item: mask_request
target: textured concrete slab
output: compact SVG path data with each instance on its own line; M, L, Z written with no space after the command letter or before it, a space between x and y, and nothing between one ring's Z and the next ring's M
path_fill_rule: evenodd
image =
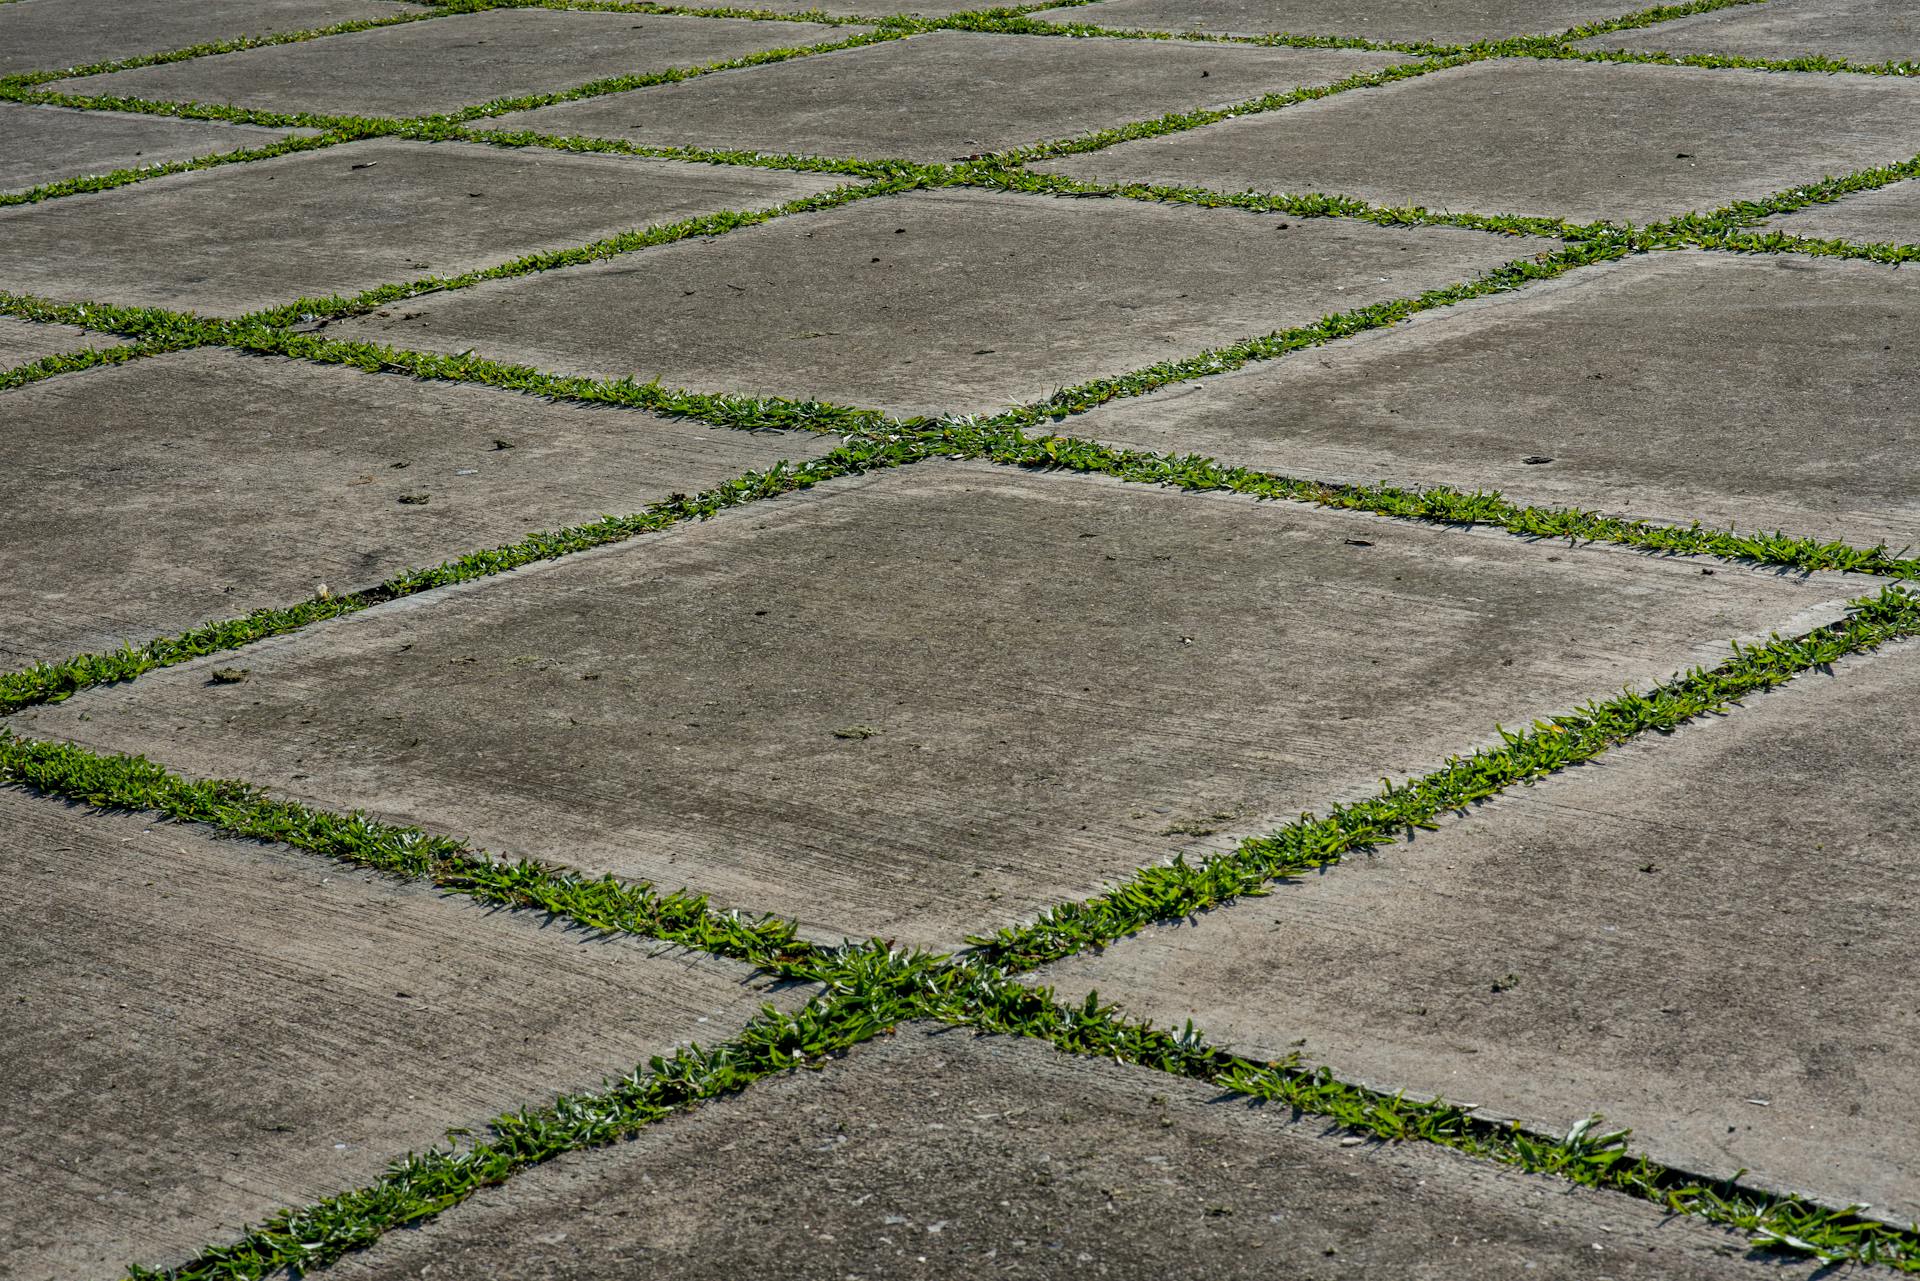
M1907 906L1920 886L1913 777L1920 745L1911 710L1920 695L1920 645L1906 643L1760 697L1726 717L1615 750L1595 764L1511 795L1440 831L1186 925L1154 930L1099 957L1051 966L1042 976L1069 997L1090 987L1157 1021L1194 1021L1217 1041L1263 1057L1294 1047L1343 1074L1422 1097L1435 1093L1555 1127L1597 1110L1654 1156L1696 1171L1733 1173L1842 1204L1856 1199L1905 1224L1920 1216L1920 1175L1910 1157L1920 1116L1907 1067L1920 1052L1920 1009L1907 978L1920 933ZM1275 976L1311 973L1315 980L1276 987Z
M499 98L565 90L604 77L703 65L767 50L841 41L864 28L636 13L508 9L452 17L61 82L52 87L66 92L227 103L257 109L343 115L412 116L438 113Z
M198 350L55 379L6 393L0 472L10 478L5 554L0 560L0 665L9 668L170 634L207 621L309 598L322 582L337 594L374 585L396 573L610 513L633 513L673 492L697 492L750 469L825 453L837 439L789 433L747 433L665 420L641 413L552 403L508 392Z
M1920 180L1907 180L1828 204L1816 205L1768 220L1763 229L1808 237L1852 240L1857 243L1920 244Z
M1022 916L1180 852L1195 853L1436 766L1447 754L1498 739L1495 730L1726 656L1726 637L1816 626L1860 581L1760 575L1585 547L1551 555L1513 538L984 465L929 463L742 510L666 535L382 607L333 626L248 647L246 683L210 686L203 665L187 665L12 718L22 732L147 754L189 774L247 779L336 808L362 808L472 837L482 846L714 893L717 902L795 917L812 931L953 947L964 933Z
M490 265L534 251L586 243L617 232L728 208L762 208L838 185L815 175L480 146L375 140L151 180L135 187L0 210L0 277L9 288L55 296L226 314Z
M379 0L13 0L0 6L0 75L82 66L220 40L262 36L314 29L346 21L375 20L420 11L420 5Z
M1283 33L1408 42L1465 43L1524 35L1554 35L1597 19L1633 11L1632 0L1175 0L1104 0L1095 4L1042 11L1032 15L1038 20L1154 30L1244 35Z
M394 1233L336 1267L344 1281L454 1274L536 1276L557 1280L606 1276L608 1267L652 1266L676 1277L784 1281L802 1257L809 1277L1035 1275L1147 1279L1199 1275L1242 1278L1753 1278L1778 1272L1734 1259L1739 1238L1689 1222L1667 1221L1658 1207L1515 1173L1418 1144L1347 1147L1320 1122L1221 1100L1217 1090L1158 1073L1061 1055L1044 1044L913 1025L818 1072L796 1073L651 1128L615 1148L557 1159L414 1230Z
M548 926L536 917L489 913L418 886L368 878L326 860L124 815L93 815L48 799L0 789L0 825L8 834L8 874L0 894L7 1017L0 1024L0 1223L10 1278L113 1276L131 1262L170 1267L273 1211L371 1181L394 1156L434 1145L452 1125L481 1128L499 1113L599 1085L682 1043L723 1039L768 1001L797 1006L805 991L771 992L739 966Z
M479 352L551 369L661 379L669 385L864 404L900 413L994 412L1069 385L1478 275L1546 243L1460 231L1387 229L1350 221L1292 222L1235 210L943 190L864 201L597 265L420 300L403 313L342 323L336 332L418 349Z
M902 3L898 0L768 0L764 3L757 1L751 8L782 14L818 12L837 17L881 17L899 13L928 18L936 18L993 7L989 0L928 0L922 3ZM720 9L735 7L717 0L697 0L696 4L686 7Z
M959 159L1183 111L1216 108L1305 85L1327 84L1406 61L1405 57L1336 50L1302 50L1099 39L1069 40L942 31L903 40L512 114L494 121L499 127L565 135L595 135L654 145L682 145L838 156L899 157L928 162Z
M303 130L276 130L112 112L87 112L9 103L0 105L0 193L15 192L61 180L190 159L206 155L263 146L289 136L310 133Z
M94 348L119 345L122 340L110 335L97 334L74 326L29 322L0 316L0 372L46 357ZM0 404L10 404L15 393L7 392Z
M1911 385L1920 375L1920 283L1908 272L1870 263L1685 252L1647 256L1576 272L1538 287L1420 316L1408 324L1091 411L1055 429L1130 447L1209 455L1240 465L1351 483L1499 490L1515 502L1587 507L1683 525L1690 522L1920 548L1920 430L1913 421Z
M1227 190L1340 193L1390 205L1642 223L1764 196L1818 178L1911 159L1920 120L1920 83L1883 76L1784 76L1777 73L1512 59L1482 62L1375 90L1364 90L1034 166L1079 177L1177 182Z
M1651 27L1619 32L1577 43L1575 48L1653 50L1681 55L1718 54L1773 59L1820 55L1866 64L1920 60L1920 19L1906 0L1768 0L1764 5L1742 6L1699 14Z

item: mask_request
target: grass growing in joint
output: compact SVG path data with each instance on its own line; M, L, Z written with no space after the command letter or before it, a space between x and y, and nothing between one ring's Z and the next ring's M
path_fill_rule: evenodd
M1126 1016L1092 992L1081 1003L1059 1003L1050 989L1015 982L996 970L960 965L942 969L922 1007L946 1023L982 1032L1033 1037L1068 1053L1140 1066L1213 1085L1249 1099L1281 1104L1305 1115L1329 1119L1352 1133L1385 1142L1425 1142L1534 1174L1620 1194L1744 1233L1759 1248L1836 1263L1882 1264L1920 1272L1920 1229L1902 1228L1795 1197L1768 1193L1731 1180L1706 1178L1659 1163L1631 1151L1629 1130L1605 1130L1596 1115L1577 1122L1562 1136L1476 1118L1471 1111L1440 1098L1418 1101L1341 1081L1330 1069L1304 1067L1296 1058L1258 1063L1209 1046L1189 1021L1180 1031L1163 1030Z
M1204 859L1147 868L1097 898L1053 908L1033 923L970 939L978 962L1016 972L1124 938L1157 921L1175 920L1263 892L1273 879L1325 868L1416 828L1431 829L1444 814L1461 813L1513 786L1531 783L1649 732L1666 733L1691 720L1724 712L1741 700L1853 655L1920 634L1920 597L1901 584L1853 602L1845 619L1797 638L1774 637L1761 646L1735 646L1732 658L1710 670L1694 669L1644 693L1628 691L1517 731L1501 730L1502 745L1451 758L1433 774L1387 786L1376 798L1334 808L1325 818L1308 815L1270 835L1247 839L1234 850Z
M815 459L750 472L696 496L674 495L635 514L529 535L512 543L468 554L435 566L401 573L372 588L256 612L109 652L78 655L63 661L38 664L0 676L0 715L65 699L86 688L135 679L145 673L244 646L428 590L489 577L516 568L664 530L686 521L705 519L730 508L806 489L824 481L913 462L924 456L924 449L905 437L863 435ZM790 426L777 417L734 425Z

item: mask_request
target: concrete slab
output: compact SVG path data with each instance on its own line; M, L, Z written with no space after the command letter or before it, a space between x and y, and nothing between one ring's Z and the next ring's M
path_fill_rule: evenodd
M564 90L601 78L709 64L767 50L841 41L865 28L618 12L562 11L535 8L495 10L61 82L51 87L66 92L225 103L263 110L406 117L438 113L498 98Z
M1340 193L1392 205L1414 204L1439 209L1643 223L1775 193L1805 181L1911 159L1920 119L1920 83L1889 77L1783 75L1778 73L1513 59L1482 62L1375 90L1364 90L1034 166L1085 178L1170 181L1230 190Z
M29 322L0 316L0 372L47 357L94 348L120 345L122 340L110 335L99 334L74 326Z
M927 162L961 159L1181 111L1223 107L1271 92L1333 82L1408 60L1397 55L1101 39L1069 40L942 31L893 42L512 114L494 121L499 127L565 135L594 135L654 145L684 145L839 156L898 157Z
M0 210L0 277L9 288L61 297L227 314L495 264L537 250L581 244L622 231L729 208L763 208L838 185L835 179L758 170L479 146L374 140L249 163L158 178L134 187Z
M0 6L0 75L92 65L100 62L192 46L218 40L271 35L320 28L345 21L374 20L421 11L417 4L364 0L13 0Z
M479 352L557 370L660 378L669 385L864 404L903 414L995 412L1070 385L1474 276L1546 243L1463 231L1386 229L1351 221L1294 222L1235 210L941 190L875 199L601 264L421 300L403 313L340 324L336 332L417 349Z
M795 14L813 11L837 17L881 17L899 13L928 18L937 18L994 7L990 0L927 0L921 3L902 3L898 0L766 0L765 4L756 0L752 8L781 14ZM723 9L734 6L714 0L700 0L696 4L684 7Z
M712 893L718 903L792 916L818 936L879 937L936 947L1098 887L1177 852L1194 854L1438 765L1447 754L1499 739L1494 731L1726 656L1726 637L1816 626L1867 585L1831 576L1802 581L1590 548L1550 553L1515 539L1214 495L1189 495L1094 478L932 462L725 514L699 526L401 602L245 651L246 683L210 686L204 664L191 664L13 717L19 732L144 753L192 775L239 777L334 808L361 808L471 837L482 846Z
M1525 291L1470 303L1271 363L1111 404L1058 426L1062 432L1155 451L1206 454L1240 465L1351 483L1499 490L1516 502L1586 507L1684 525L1690 522L1920 548L1920 429L1912 422L1910 386L1920 374L1920 280L1884 265L1799 258L1675 253L1646 256L1576 272Z
M774 461L818 456L838 440L795 433L748 433L664 420L643 413L551 403L519 394L206 350L159 357L39 383L6 394L0 470L11 479L0 595L0 663L9 668L170 634L203 622L309 598L321 582L338 594L377 584L394 574L516 539L525 533L635 511L674 492L695 492Z
M1554 35L1597 19L1633 11L1632 0L1445 0L1104 0L1095 4L1041 11L1031 16L1039 20L1154 30L1244 35L1283 33L1406 42L1467 43L1525 35Z
M1801 236L1852 240L1857 243L1920 244L1920 180L1907 180L1831 203L1813 206L1768 220L1763 229Z
M1736 1260L1740 1238L1682 1220L1668 1221L1657 1207L1511 1172L1419 1144L1346 1147L1320 1123L1221 1099L1217 1090L1151 1071L1065 1056L1040 1043L911 1026L820 1071L795 1073L646 1130L616 1148L564 1157L477 1196L420 1229L394 1233L336 1265L344 1281L444 1275L591 1278L637 1264L686 1278L786 1281L802 1257L809 1277L1018 1276L1308 1278L1753 1278L1778 1272Z
M681 1043L724 1039L768 1002L795 1007L805 990L772 993L743 966L659 951L658 944L594 939L523 916L486 912L420 886L377 880L325 860L126 815L99 815L13 790L0 790L0 825L8 834L9 874L1 891L6 1014L0 1034L0 1234L7 1242L8 1275L22 1281L117 1274L131 1262L169 1267L277 1209L371 1182L395 1156L434 1145L452 1125L480 1128L499 1113L601 1085Z
M80 112L53 107L0 103L0 193L16 192L54 181L190 159L216 153L263 146L286 137L311 133L304 130L276 130L112 112Z
M1920 697L1920 645L1908 643L1797 681L1729 715L1610 753L1598 763L1500 799L1467 820L1261 898L1114 946L1101 958L1063 962L1041 975L1069 997L1090 987L1157 1021L1193 1021L1219 1042L1262 1057L1295 1048L1340 1073L1421 1097L1435 1093L1555 1127L1595 1110L1636 1131L1636 1146L1681 1167L1724 1175L1748 1166L1751 1179L1841 1203L1857 1200L1904 1224L1920 1216L1920 1180L1909 1141L1920 1121L1906 1068L1920 1052L1920 1009L1909 978L1920 931L1906 905L1920 886L1912 778L1920 747L1911 709Z
M1651 27L1620 32L1577 43L1575 48L1653 50L1681 55L1720 54L1772 59L1788 59L1817 54L1864 64L1920 60L1920 19L1905 0L1768 0L1764 5L1743 6L1704 13Z

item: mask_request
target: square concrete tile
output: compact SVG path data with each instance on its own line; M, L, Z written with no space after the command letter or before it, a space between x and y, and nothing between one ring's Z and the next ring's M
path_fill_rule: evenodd
M1797 258L1671 252L1583 269L1543 285L1415 317L1410 323L1100 408L1055 426L1059 432L1163 452L1196 453L1296 476L1347 482L1498 490L1515 502L1585 507L1681 525L1693 523L1920 548L1920 427L1914 422L1912 386L1920 376L1920 277L1882 265Z
M10 927L0 937L6 1015L0 1033L0 1236L10 1278L116 1276L130 1263L170 1267L271 1213L374 1180L393 1158L437 1144L450 1126L483 1127L502 1112L599 1086L679 1044L724 1040L768 1002L797 1007L806 990L771 991L744 967L551 926L532 914L490 913L422 887L366 876L328 860L123 814L102 815L10 789L0 791L0 828L8 833L8 873L0 897Z
M290 136L309 134L306 130L277 130L122 113L73 111L59 108L8 103L0 105L0 193L19 192L45 183L262 146Z
M220 40L262 36L315 29L346 21L373 20L421 12L421 5L370 0L13 0L0 6L0 75L82 66Z
M842 41L862 29L823 25L612 12L535 9L493 10L61 82L50 87L65 92L213 102L274 111L406 117L438 113L499 98L565 90L605 77L702 65L772 49Z
M8 669L177 632L203 622L306 599L323 583L338 594L374 585L394 574L514 540L527 533L638 511L674 491L695 492L774 461L818 456L838 440L796 433L750 433L669 421L638 412L553 403L513 393L207 350L151 358L33 384L1 398L9 429L0 439L0 473L10 477L7 546L0 571L0 663Z
M944 32L512 114L488 123L552 134L605 136L654 145L684 145L839 156L900 157L929 163L959 159L1183 111L1220 107L1305 85L1330 83L1408 60L1397 55L1101 39L1058 39Z
M375 140L151 180L138 186L0 210L0 277L10 288L65 299L86 299L212 313L240 313L301 298L354 293L372 286L489 266L535 251L583 244L625 230L725 209L763 208L838 185L835 179L767 171L480 146Z
M1910 1157L1920 1118L1908 1068L1920 1051L1914 960L1920 932L1909 906L1920 889L1920 814L1910 782L1920 765L1920 735L1910 711L1920 697L1920 645L1909 642L1759 697L1729 715L1616 750L1593 764L1503 797L1464 820L1233 907L1115 945L1100 958L1063 961L1040 975L1069 998L1092 987L1135 1013L1178 1025L1190 1016L1214 1041L1263 1058L1304 1042L1303 1054L1349 1077L1424 1098L1434 1093L1558 1129L1596 1110L1653 1156L1697 1172L1728 1174L1746 1166L1761 1184L1804 1191L1836 1205L1858 1200L1904 1225L1920 1216L1920 1174Z
M1815 205L1767 220L1762 230L1815 238L1844 239L1864 244L1920 244L1920 180L1907 180L1831 203Z
M87 349L120 345L123 340L111 335L98 334L73 326L29 322L0 316L0 373L49 356L83 351Z
M1218 1090L1148 1070L1065 1056L1040 1043L913 1025L826 1068L759 1082L746 1093L668 1120L611 1149L566 1156L483 1193L419 1229L393 1233L335 1267L343 1281L487 1274L511 1258L514 1276L586 1281L616 1267L712 1281L785 1281L802 1257L808 1277L1013 1276L1308 1278L1758 1278L1757 1268L1730 1258L1741 1239L1695 1223L1668 1220L1656 1206L1512 1172L1420 1144L1345 1147L1320 1121L1221 1100Z
M1634 0L1104 0L1096 4L1042 11L1033 15L1037 20L1153 30L1244 35L1283 33L1405 42L1466 43L1525 35L1554 35L1595 20L1634 11Z
M400 314L341 323L339 333L416 349L477 352L557 370L660 379L670 385L870 405L903 414L996 412L1092 377L1109 375L1474 276L1548 243L1462 231L1385 229L1349 220L1293 222L1236 210L941 190L878 198L585 267L424 299Z
M1816 626L1866 584L1701 568L1602 548L1552 552L1511 538L1074 476L933 461L725 514L706 523L474 585L434 592L245 650L248 682L214 687L196 663L10 718L21 732L145 754L192 775L240 777L339 809L361 808L467 836L485 847L712 893L718 903L793 917L814 933L946 946L1184 851L1191 854L1437 766L1447 754L1498 739L1496 730L1725 657L1727 637ZM1225 813L1215 841L1170 830Z
M1575 48L1653 50L1680 55L1721 54L1770 59L1788 59L1817 54L1863 64L1920 60L1920 18L1906 0L1767 0L1766 4L1739 6L1692 16L1646 28L1623 31L1577 43Z
M1226 190L1340 193L1386 205L1642 223L1776 193L1805 181L1911 159L1920 133L1920 82L1886 77L1785 75L1779 73L1512 59L1479 63L1373 90L1364 90L1034 166L1084 178L1178 182Z

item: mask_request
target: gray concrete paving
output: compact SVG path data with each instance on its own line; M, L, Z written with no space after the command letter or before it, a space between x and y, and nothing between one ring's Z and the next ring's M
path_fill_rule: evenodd
M23 191L42 184L268 145L276 140L312 132L303 130L275 130L111 112L78 112L60 108L0 103L0 194Z
M321 583L337 594L372 586L392 575L549 529L637 511L673 492L696 492L774 461L818 456L838 440L795 433L750 433L664 420L639 412L555 404L513 393L207 350L159 357L40 383L8 395L0 469L18 489L8 502L9 553L0 572L0 664L7 668L118 646L310 597Z
M419 887L364 876L320 858L238 842L133 815L101 815L0 788L9 869L0 900L10 926L0 938L6 1017L0 1031L0 1239L7 1241L6 1275L24 1281L118 1274L131 1261L170 1267L275 1210L370 1181L398 1154L433 1146L450 1126L480 1127L502 1111L546 1103L561 1091L593 1089L679 1044L728 1036L769 1000L790 1008L805 999L803 988L773 994L742 967L544 926L540 918L489 913Z
M1905 0L1769 0L1762 6L1745 5L1699 14L1650 27L1623 31L1577 43L1581 49L1620 48L1669 52L1678 55L1720 54L1769 59L1791 59L1814 54L1864 64L1920 60L1920 20Z
M1336 50L1304 50L1098 39L1041 39L944 31L908 39L512 114L492 122L502 128L609 137L653 145L693 145L765 151L951 161L1184 111L1217 108L1306 85L1327 84L1406 61L1405 57Z
M1568 775L1505 795L1464 821L1247 902L1043 971L1068 997L1094 987L1138 1013L1178 1024L1190 1017L1216 1041L1264 1058L1294 1049L1346 1076L1425 1098L1434 1093L1555 1128L1598 1110L1656 1158L1717 1175L1749 1167L1753 1181L1844 1204L1857 1200L1903 1225L1920 1217L1920 1182L1908 1142L1920 1120L1905 1068L1920 1051L1920 1004L1902 977L1920 935L1905 905L1919 886L1911 777L1920 749L1910 710L1920 693L1920 645L1910 642L1799 680L1728 715L1622 748Z
M1495 59L1356 94L1352 93L1033 166L1084 178L1173 182L1225 190L1338 193L1396 206L1643 223L1776 193L1801 182L1911 159L1920 122L1920 82L1886 77L1787 77L1767 72Z
M422 5L380 0L13 0L0 6L0 75L78 67L216 41L297 32L349 21L363 21L421 12Z
M482 268L535 251L580 245L615 233L723 209L763 208L838 185L834 178L536 150L374 140L256 162L158 178L125 189L0 210L0 276L11 288L54 297L235 314L302 298L354 293L379 284Z
M340 115L411 116L439 113L500 98L563 90L605 77L704 65L768 50L839 41L865 29L806 23L762 22L669 15L536 9L511 9L467 14L238 53L59 82L52 87L63 92L226 103L255 109Z
M1767 220L1762 229L1815 238L1845 239L1864 244L1920 244L1920 181L1908 180L1825 204L1815 205Z
M29 322L0 316L0 372L51 356L77 352L92 348L120 345L121 340L109 335L98 334L73 326Z
M1217 1091L1160 1074L1062 1055L1041 1043L912 1025L820 1072L795 1074L651 1129L620 1147L561 1159L521 1178L510 1192L485 1191L417 1231L395 1234L336 1270L348 1281L454 1274L564 1279L606 1276L608 1268L652 1267L677 1277L766 1281L793 1276L796 1257L812 1276L1039 1276L1312 1278L1753 1278L1731 1235L1666 1218L1657 1207L1518 1175L1416 1145L1348 1147L1319 1123L1219 1099Z
M1081 477L1027 475L982 465L922 464L493 581L408 599L327 628L247 648L248 682L211 688L199 663L15 717L22 731L155 758L192 775L247 778L338 809L362 808L473 838L482 846L712 893L718 902L796 917L813 932L955 947L964 932L1029 914L1178 852L1194 853L1376 789L1379 777L1423 773L1496 731L1726 655L1726 638L1814 626L1860 583L1753 574L1588 547L1547 556L1515 539Z
M1113 28L1247 35L1271 34L1325 35L1398 42L1470 43L1516 36L1558 34L1588 22L1632 11L1632 0L1104 0L1093 4L1040 11L1033 16L1043 21L1095 24Z
M1472 277L1549 243L1446 229L1385 229L1354 221L1299 223L1235 210L940 190L881 198L577 269L420 300L403 312L342 323L335 332L416 349L463 350L573 372L660 379L670 385L862 404L898 413L995 412L1070 385Z
M1885 265L1802 258L1675 253L1646 256L1576 271L1548 285L1484 300L1230 374L1172 387L1052 425L1054 431L1155 451L1203 452L1230 463L1350 483L1497 489L1515 502L1583 507L1684 525L1692 523L1920 548L1920 438L1913 424L1911 382L1920 375L1920 279Z

